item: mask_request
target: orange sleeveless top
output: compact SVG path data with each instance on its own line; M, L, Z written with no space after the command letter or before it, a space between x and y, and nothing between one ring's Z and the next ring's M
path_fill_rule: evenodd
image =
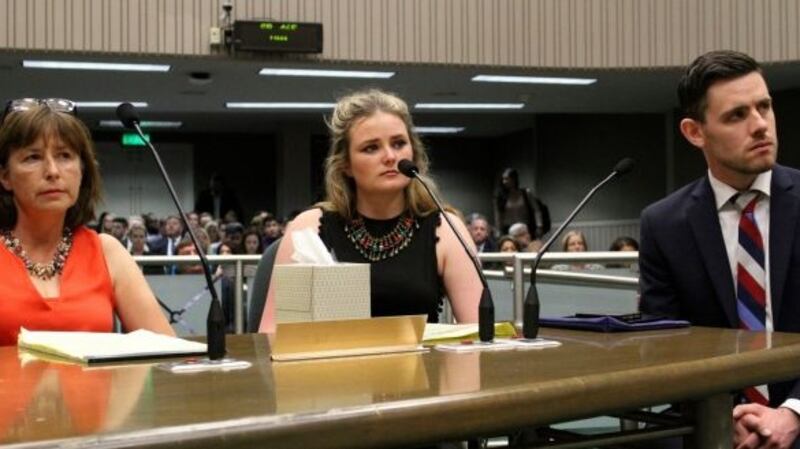
M114 301L112 284L99 236L93 231L81 226L74 233L72 247L67 257L60 279L60 296L52 298L43 298L34 286L21 259L11 252L0 242L0 346L16 344L20 326L32 330L56 330L110 332L113 328Z

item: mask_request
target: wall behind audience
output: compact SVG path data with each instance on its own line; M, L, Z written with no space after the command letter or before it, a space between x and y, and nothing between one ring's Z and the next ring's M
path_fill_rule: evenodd
M274 138L270 135L244 135L214 134L200 135L152 133L152 137L182 205L189 211L193 209L197 194L207 187L211 174L217 172L223 174L229 187L235 190L245 212L244 220L249 220L255 211L264 209L274 212L276 203ZM95 135L106 199L98 210L106 210L123 216L151 212L163 217L177 212L150 152L145 148L122 148L116 133L99 133Z
M210 135L193 136L195 152L194 163L194 187L196 194L207 188L211 175L216 172L222 174L228 187L235 192L246 215L239 220L247 223L257 210L266 210L274 213L276 209L276 151L275 136L271 134L259 135L209 134ZM186 206L193 209L193 202Z
M666 131L663 114L559 114L555 115L542 115L537 118L538 165L537 169L539 195L549 206L553 221L562 221L594 184L609 174L616 163L624 157L632 157L638 161L632 172L609 185L595 196L578 217L578 221L638 218L642 207L665 193L665 160Z
M149 212L153 212L160 216L164 216L176 213L173 203L150 152L145 147L124 148L110 135L95 135L97 154L104 186L104 201L98 209L98 213L105 210L124 216ZM194 169L193 162L194 156L193 145L188 142L159 142L155 136L153 140L158 145L162 161L171 178L172 182L181 202L186 205L194 205Z

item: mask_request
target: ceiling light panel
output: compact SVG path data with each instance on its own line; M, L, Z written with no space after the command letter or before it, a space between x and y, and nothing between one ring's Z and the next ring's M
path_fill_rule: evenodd
M264 68L259 71L259 75L266 76L312 77L352 78L372 78L387 79L394 76L396 72L366 71L344 70L303 69L275 68Z
M464 131L466 127L456 127L434 126L418 126L413 129L419 134L456 134Z
M178 121L142 121L139 125L143 128L179 128L182 126L182 122ZM113 128L123 128L124 126L121 121L115 120L101 120L98 125L102 127Z
M22 60L23 67L27 68L50 69L77 70L91 70L114 71L143 72L168 72L170 69L170 65L154 64L124 63L91 62L71 61L54 61L32 60Z
M115 108L119 106L124 101L74 101L75 105L81 108ZM149 106L147 102L132 102L128 101L132 106L140 108L145 108Z
M488 75L476 75L471 80L475 82L513 83L536 84L569 85L589 85L595 83L598 79L588 78L547 77L523 76Z
M455 110L496 110L521 109L526 105L523 103L417 103L415 105L415 109L432 109Z
M226 102L225 104L226 108L233 109L330 109L334 108L335 103L315 102Z

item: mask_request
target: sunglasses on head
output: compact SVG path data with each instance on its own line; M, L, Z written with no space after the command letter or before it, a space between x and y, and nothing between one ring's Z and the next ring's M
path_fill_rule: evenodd
M30 98L24 98L20 99L15 99L8 102L0 120L1 125L7 115L14 112L20 112L30 110L41 106L45 106L55 112L60 112L76 114L77 110L76 104L71 100L59 98L48 98L44 99Z

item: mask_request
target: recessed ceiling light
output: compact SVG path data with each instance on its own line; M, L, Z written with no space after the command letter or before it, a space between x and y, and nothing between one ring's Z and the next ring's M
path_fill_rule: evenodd
M124 101L74 101L75 105L82 108L115 108L119 106ZM147 102L128 102L136 107L141 108L145 108L149 106Z
M465 127L455 127L433 126L419 126L414 128L415 131L420 134L455 134L464 131Z
M419 103L415 104L415 109L475 109L479 110L502 109L521 109L526 105L523 103Z
M588 78L547 77L523 76L484 75L477 75L472 78L472 81L477 82L515 83L542 84L576 85L587 85L595 83L598 79Z
M268 76L281 76L304 77L323 77L346 78L390 78L394 76L396 72L370 71L344 70L303 69L273 68L264 68L259 71L259 75Z
M226 102L226 108L260 109L332 109L335 105L335 103L314 102Z
M141 72L168 72L170 69L170 65L156 64L122 63L91 62L71 61L52 61L30 60L22 60L23 67L28 68L53 69L88 70L122 71Z
M143 128L179 128L182 126L182 122L178 121L142 121L139 125ZM115 120L101 120L98 125L102 127L115 128L123 128L124 126L121 121Z

